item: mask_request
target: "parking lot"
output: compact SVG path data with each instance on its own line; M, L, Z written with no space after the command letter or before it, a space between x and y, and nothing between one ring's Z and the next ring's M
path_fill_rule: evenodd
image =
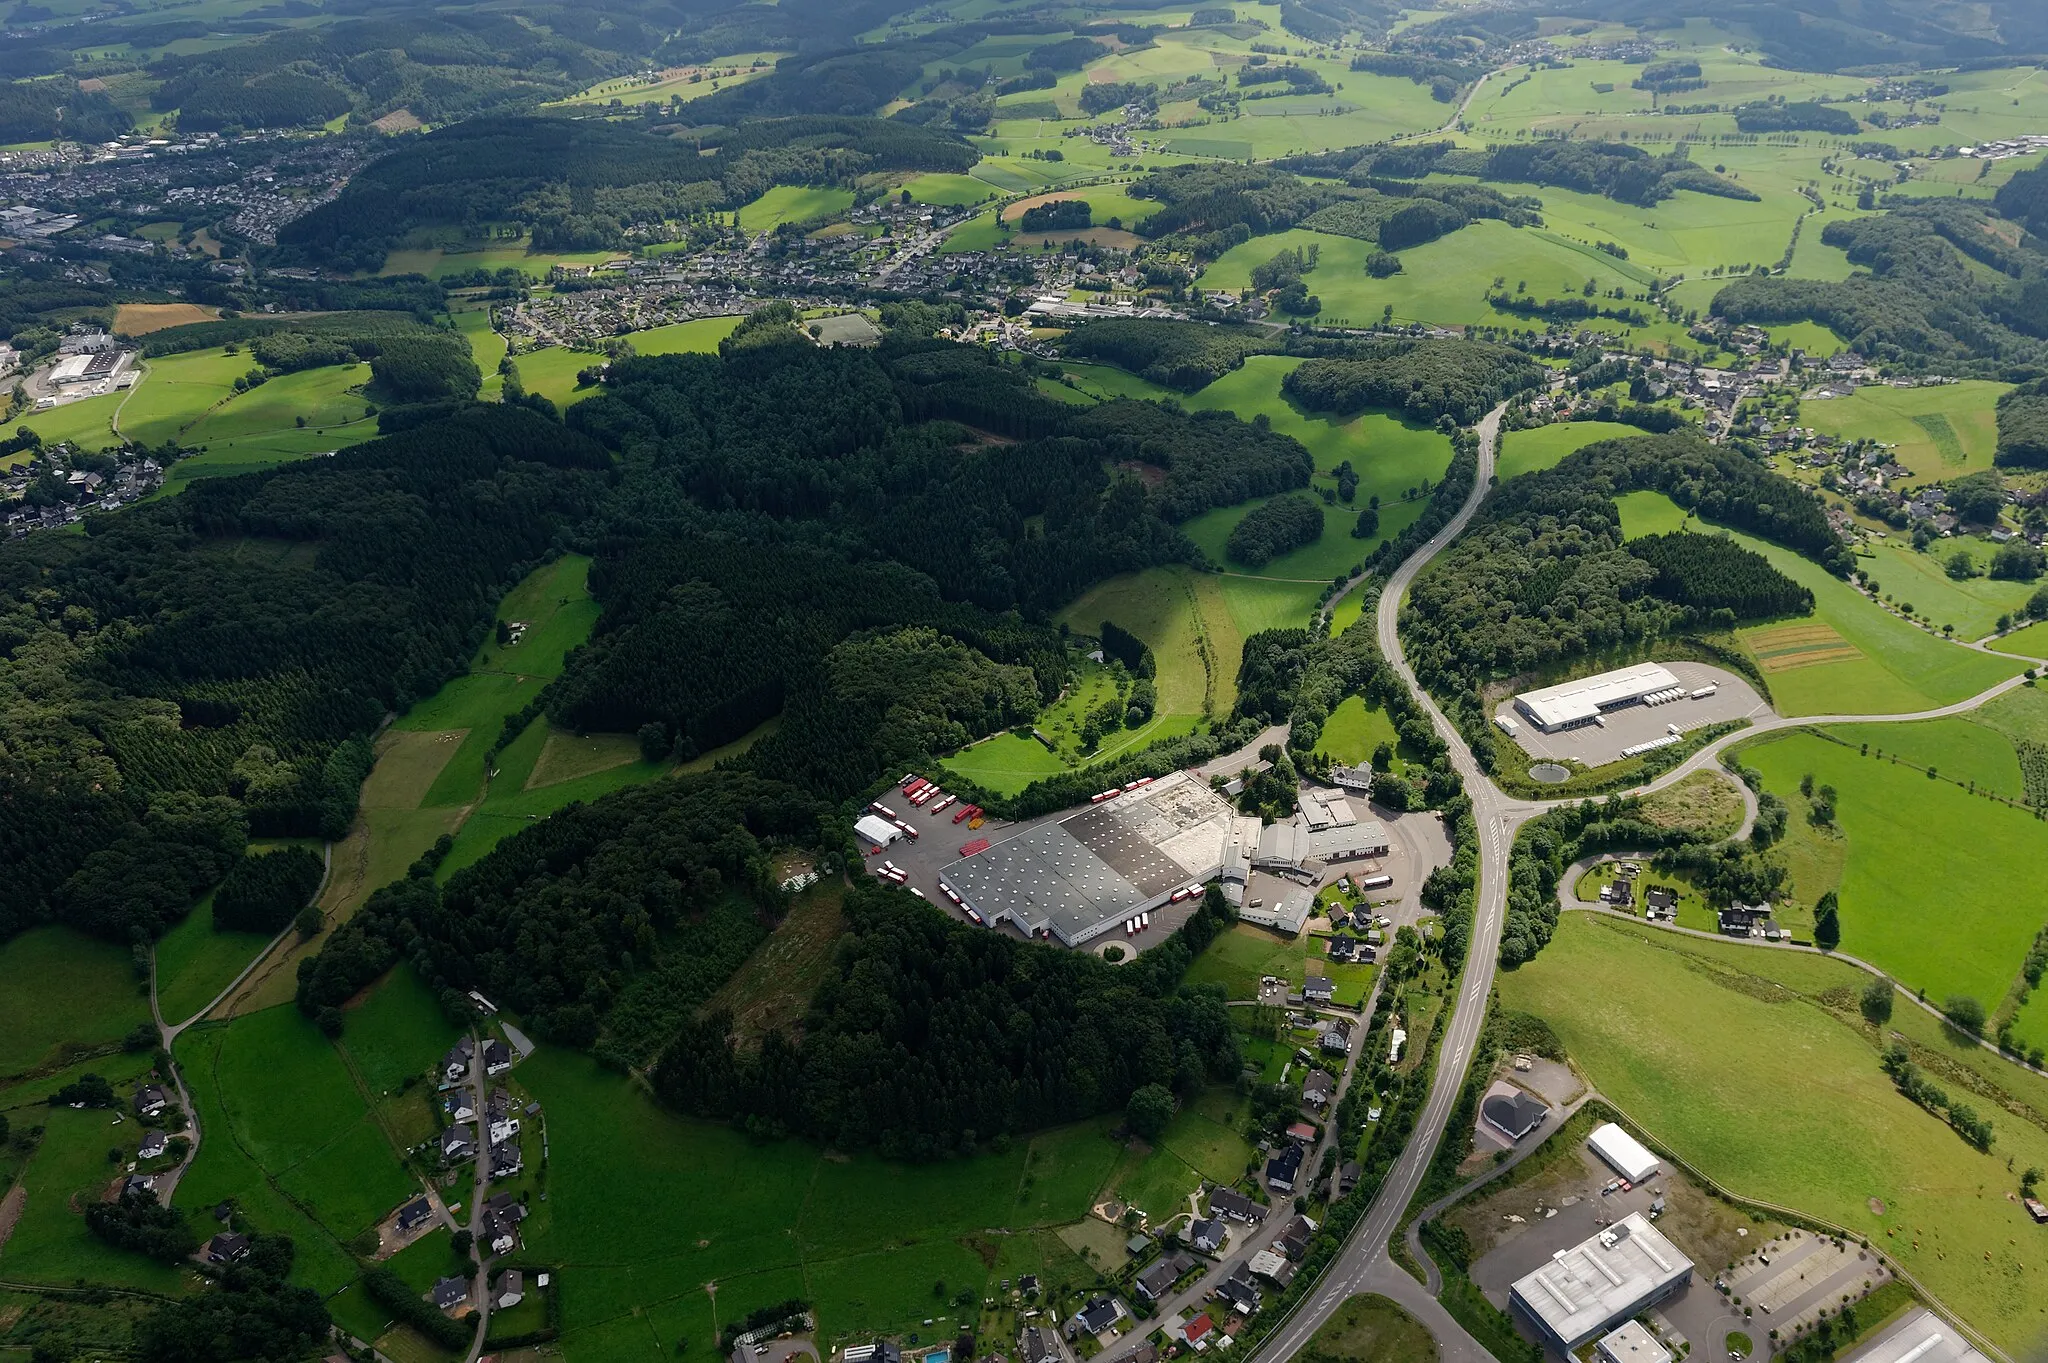
M1499 701L1492 712L1516 722L1515 740L1535 761L1574 762L1591 769L1619 759L1627 749L1668 736L1673 724L1686 733L1708 725L1771 714L1769 706L1746 680L1730 670L1700 663L1682 661L1663 664L1689 691L1715 684L1716 694L1696 700L1686 697L1658 706L1630 705L1605 713L1601 722L1545 735L1516 711L1512 695Z

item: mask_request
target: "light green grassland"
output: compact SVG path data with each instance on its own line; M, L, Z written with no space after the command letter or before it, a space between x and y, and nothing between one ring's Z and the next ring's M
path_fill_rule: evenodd
M1510 291L1522 282L1535 297L1577 296L1588 278L1601 290L1623 286L1631 295L1642 290L1646 273L1612 257L1532 228L1514 228L1489 219L1400 254L1405 270L1385 280L1368 276L1364 263L1377 245L1359 239L1299 229L1258 237L1232 248L1207 267L1197 281L1204 290L1239 290L1249 286L1252 270L1282 250L1319 249L1319 266L1304 278L1310 292L1322 299L1321 322L1339 324L1376 322L1390 304L1396 321L1424 321L1447 325L1480 324L1527 328L1528 320L1499 312L1485 301L1498 277ZM1668 324L1633 329L1646 337L1683 334ZM1598 329L1628 330L1620 323L1588 323Z
M1799 421L1819 431L1847 439L1872 439L1897 445L1896 458L1914 475L1900 485L1916 485L1990 468L1997 441L1995 403L2010 385L1973 380L1928 387L1901 389L1879 386L1863 387L1850 396L1801 403Z
M1136 728L1119 729L1103 736L1095 748L1084 754L1080 742L1082 727L1088 714L1117 696L1111 671L1102 665L1083 661L1060 699L1037 714L1031 724L1053 741L1059 751L1050 751L1035 738L1005 731L946 759L946 767L986 788L1006 795L1015 793L1037 779L1098 762L1110 761L1126 752L1192 731L1199 719L1198 713L1168 714L1155 711L1151 719Z
M2048 1165L2048 1134L1992 1104L1996 1143L1987 1155L1972 1150L1941 1120L1902 1096L1879 1067L1878 1042L1847 1014L1828 1012L1810 1001L1827 992L1851 999L1868 977L1851 966L1817 957L1682 939L1570 912L1541 956L1498 980L1503 1005L1547 1019L1597 1089L1672 1151L1736 1193L1787 1205L1864 1234L1954 1310L2018 1358L2048 1348L2048 1264L2035 1250L2038 1231L2008 1194L2016 1178L2007 1166Z
M1082 362L1062 361L1059 367L1062 374L1073 380L1072 386L1056 382L1055 387L1101 400L1125 397L1158 400L1170 397L1181 401L1185 396L1115 366Z
M109 1246L86 1230L84 1205L101 1200L134 1156L140 1125L117 1110L50 1107L32 1114L44 1131L18 1182L25 1195L19 1219L0 1254L0 1274L12 1280L66 1286L79 1282L180 1295L197 1284L196 1274ZM118 1160L109 1160L109 1151L121 1152Z
M1317 1331L1309 1347L1320 1356L1353 1359L1369 1359L1377 1363L1434 1363L1440 1356L1428 1329L1395 1302L1378 1294L1366 1294L1347 1299Z
M1496 465L1496 477L1502 481L1527 473L1552 468L1568 455L1587 445L1603 440L1643 435L1638 428L1618 423L1587 421L1583 422L1564 422L1504 433Z
M771 188L738 210L737 221L739 226L750 232L770 231L787 223L799 223L844 212L854 202L851 190L826 187L779 186Z
M216 931L213 921L211 893L155 945L158 1005L165 1022L174 1024L189 1018L215 998L250 963L271 938L270 934L240 931Z
M926 173L907 179L899 188L908 190L914 201L927 204L956 206L977 204L999 195L1001 191L987 182L966 174Z
M523 387L564 407L601 391L594 385L578 387L578 372L603 363L602 355L555 346L520 352L515 358ZM738 326L740 317L704 318L628 334L637 354L715 353L719 343ZM487 375L481 395L488 401L502 392L502 381L495 372L495 359L486 369L476 339L471 342Z
M673 1357L678 1331L707 1329L705 1284L716 1281L715 1320L726 1321L793 1294L813 1301L824 1338L909 1329L950 1308L933 1300L933 1280L980 1297L992 1267L970 1247L985 1237L1007 1241L1003 1232L1070 1222L1082 1216L1120 1155L1101 1121L1050 1131L999 1153L914 1167L891 1165L866 1156L828 1157L800 1142L752 1143L730 1128L679 1118L660 1109L622 1078L579 1056L545 1048L520 1068L519 1077L546 1108L553 1150L548 1198L526 1225L528 1257L557 1266L578 1289L564 1296L563 1346L568 1356L631 1360ZM720 1169L718 1198L663 1194L678 1169ZM1060 1254L1077 1284L1093 1274Z
M1958 536L1934 541L1926 552L1916 551L1904 536L1891 535L1859 551L1858 569L1867 581L1875 582L1883 596L1913 606L1918 615L1939 625L1953 625L1957 638L1978 639L1992 632L1999 616L2019 612L2038 584L1988 577L1988 567L1998 546L1987 538ZM1963 579L1952 578L1947 571L1947 561L1958 552L1970 553L1978 575Z
M1766 673L1776 710L1785 715L1898 713L1937 707L1976 695L2024 667L2017 659L2009 662L1938 638L1888 613L1808 559L1756 538L1695 523L1733 538L1815 593L1814 620L1831 627L1863 656ZM1686 523L1684 512L1662 494L1638 492L1617 498L1627 538L1676 530ZM1785 622L1739 631L1746 644Z
M1828 357L1841 351L1846 344L1834 332L1817 322L1801 321L1770 326L1765 329L1774 341L1802 350L1809 356Z
M1335 760L1351 766L1363 766L1368 763L1374 750L1382 743L1397 745L1398 737L1392 721L1383 708L1368 705L1362 697L1354 695L1346 698L1332 711L1322 729L1317 751L1329 754Z
M82 1049L106 1047L149 1018L146 992L134 973L128 949L64 927L36 927L0 945L0 1077L18 1074L59 1060L67 1047Z
M360 363L310 369L280 376L197 415L179 436L181 443L201 447L202 452L178 461L167 471L165 489L173 492L201 477L247 472L334 450L373 438L378 430L362 391L370 378L369 366ZM130 427L127 412L121 416L124 431Z
M530 251L524 239L485 245L457 239L442 244L410 246L389 252L379 275L418 273L432 279L447 273L480 269L492 272L506 267L515 268L534 280L544 280L557 265L595 266L619 257L620 252L607 250L575 251Z
M1905 987L1938 1002L1960 992L1995 1007L2018 974L2029 945L2048 915L2048 828L2028 812L1973 794L1914 769L1806 734L1796 734L1746 747L1742 760L1764 776L1766 787L1791 802L1805 774L1837 790L1837 824L1846 850L1839 889L1843 950L1888 971ZM1996 734L1973 725L1985 739L1964 738L1953 728L1902 737L1874 724L1850 736L1913 757L1937 757L1936 770L1954 779L2017 784L2017 770L2004 771ZM1968 856L1918 856L1915 848L1970 848ZM1799 886L1800 897L1809 903L1829 886ZM1946 758L1932 749L1943 739L1952 740Z
M1111 620L1143 640L1154 654L1158 711L1172 714L1204 714L1206 693L1209 713L1222 716L1234 705L1236 674L1243 642L1219 590L1219 579L1180 568L1156 568L1102 582L1060 613L1059 620L1076 632L1095 636L1104 620ZM1203 643L1206 638L1210 662L1205 665Z
M597 83L570 97L543 107L610 105L614 100L627 107L652 103L666 104L673 100L688 102L772 72L778 55L775 51L724 56L702 66L682 68L680 74L653 81L634 77L609 79ZM756 70L755 61L766 63Z

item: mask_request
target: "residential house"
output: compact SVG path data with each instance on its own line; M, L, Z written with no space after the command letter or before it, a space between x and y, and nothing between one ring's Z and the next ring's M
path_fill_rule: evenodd
M1291 1195L1295 1190L1295 1184L1300 1175L1303 1153L1301 1146L1291 1143L1267 1163L1264 1171L1266 1184L1273 1192Z
M1341 1019L1331 1019L1322 1030L1318 1043L1319 1048L1326 1054L1345 1055L1350 1051L1351 1027L1348 1021Z
M396 1217L396 1228L400 1234L410 1234L432 1219L434 1214L432 1204L427 1197L421 1196L402 1206Z
M1344 1161L1338 1173L1338 1196L1349 1195L1362 1176L1362 1166L1355 1160Z
M495 1145L510 1139L520 1133L521 1125L518 1118L507 1117L491 1120L488 1124L488 1140Z
M474 1055L474 1044L471 1038L465 1037L458 1040L445 1056L442 1065L443 1081L447 1084L459 1083L467 1077L471 1061Z
M1675 919L1677 896L1675 891L1669 887L1653 886L1648 889L1645 895L1646 914L1649 918Z
M138 1158L145 1160L158 1158L164 1155L169 1147L169 1136L161 1130L151 1130L143 1137L138 1150Z
M155 1176L147 1174L134 1174L123 1180L121 1196L126 1197L131 1195L138 1196L147 1195L154 1199Z
M493 1254L504 1254L516 1247L518 1241L517 1226L525 1214L525 1206L515 1203L500 1210L494 1198L480 1219L481 1240Z
M1289 1140L1304 1146L1313 1145L1319 1134L1315 1126L1305 1121L1292 1123L1287 1129L1286 1134Z
M449 1128L443 1132L440 1141L441 1156L445 1164L457 1164L472 1158L477 1154L474 1132L472 1127L458 1125Z
M511 1096L507 1090L501 1087L492 1087L486 1105L486 1113L489 1120L495 1123L511 1118L513 1105Z
M485 1070L487 1075L495 1077L509 1071L513 1062L512 1054L508 1046L500 1040L494 1038L486 1042L484 1049Z
M1186 1253L1177 1251L1167 1255L1146 1268L1136 1278L1136 1288L1148 1301L1159 1302L1178 1279L1197 1266L1198 1261Z
M1036 1326L1027 1326L1020 1332L1019 1351L1024 1363L1060 1363L1060 1355L1056 1341L1051 1332Z
M1350 962L1354 960L1355 950L1358 944L1355 938L1339 935L1329 939L1327 947L1328 958L1334 962Z
M214 1264L232 1264L247 1256L250 1250L250 1242L248 1236L239 1233L225 1232L212 1236L206 1247L206 1258Z
M1220 1250L1227 1238L1227 1232L1221 1220L1213 1218L1194 1220L1190 1225L1187 1234L1187 1241L1196 1251L1206 1254L1213 1254Z
M1334 983L1328 978L1310 974L1305 981L1302 993L1305 1000L1312 1004L1329 1004L1334 996Z
M139 1088L134 1097L134 1107L139 1115L146 1118L158 1116L164 1112L167 1106L168 1098L165 1090L158 1085L147 1084Z
M465 1123L475 1121L477 1115L471 1089L466 1086L451 1091L444 1105L452 1122Z
M1317 1108L1324 1108L1333 1100L1337 1081L1326 1071L1318 1070L1312 1072L1304 1082L1302 1096L1304 1103Z
M1216 1299L1226 1302L1237 1315L1248 1317L1254 1315L1259 1310L1262 1300L1261 1293L1251 1277L1247 1266L1241 1266L1219 1286L1213 1294Z
M427 1295L433 1305L444 1312L452 1310L467 1303L470 1293L470 1281L461 1277L445 1277L437 1280Z
M1198 1349L1206 1348L1206 1339L1213 1333L1214 1327L1213 1320L1207 1313L1203 1313L1181 1327L1181 1337L1192 1347Z
M520 1269L508 1269L500 1277L495 1290L495 1306L499 1308L508 1308L518 1305L524 1298L524 1276Z
M1069 1337L1080 1334L1098 1335L1111 1327L1126 1314L1121 1303L1114 1298L1105 1296L1091 1299L1069 1322Z
M1298 1260L1305 1254L1317 1226L1316 1222L1304 1215L1296 1214L1283 1228L1274 1245L1290 1259Z
M489 1176L493 1181L517 1177L523 1170L523 1154L517 1142L501 1142L491 1145L489 1152Z
M1209 1205L1212 1216L1225 1217L1249 1224L1255 1224L1264 1220L1270 1209L1233 1189L1217 1188L1209 1195Z

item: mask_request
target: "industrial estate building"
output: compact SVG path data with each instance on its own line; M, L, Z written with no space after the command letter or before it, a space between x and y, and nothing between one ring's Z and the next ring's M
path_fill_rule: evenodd
M1674 1355L1641 1323L1631 1319L1600 1339L1596 1347L1597 1363L1672 1363Z
M1139 915L1165 906L1177 891L1221 876L1239 820L1227 802L1200 780L1179 771L956 860L942 870L940 880L989 925L1011 923L1031 937L1049 936L1070 947L1080 946Z
M1598 722L1604 713L1630 705L1656 702L1658 698L1679 699L1689 694L1685 686L1670 670L1658 663L1643 663L1515 696L1515 710L1542 732L1553 733Z
M1659 1158L1615 1123L1609 1122L1597 1127L1588 1139L1588 1146L1619 1175L1632 1183L1641 1183L1659 1171Z
M1960 1332L1924 1308L1917 1308L1896 1325L1888 1329L1870 1346L1848 1357L1845 1363L1989 1363L1985 1356L1970 1345Z
M1557 1253L1547 1264L1513 1283L1509 1301L1531 1321L1546 1341L1566 1355L1662 1300L1686 1285L1695 1266L1640 1213L1633 1213L1577 1246Z

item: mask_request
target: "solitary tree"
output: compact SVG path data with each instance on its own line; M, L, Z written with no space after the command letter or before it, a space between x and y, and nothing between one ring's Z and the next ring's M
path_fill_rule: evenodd
M1879 977L1870 981L1863 991L1860 1002L1860 1008L1866 1019L1876 1025L1882 1026L1890 1020L1893 1011L1895 991L1892 981Z
M1949 995L1943 1006L1943 1012L1950 1022L1972 1035L1981 1035L1988 1014L1983 1003L1970 995Z
M1840 944L1841 930L1838 918L1838 905L1836 892L1830 891L1822 895L1815 908L1815 943L1823 950L1832 951Z

